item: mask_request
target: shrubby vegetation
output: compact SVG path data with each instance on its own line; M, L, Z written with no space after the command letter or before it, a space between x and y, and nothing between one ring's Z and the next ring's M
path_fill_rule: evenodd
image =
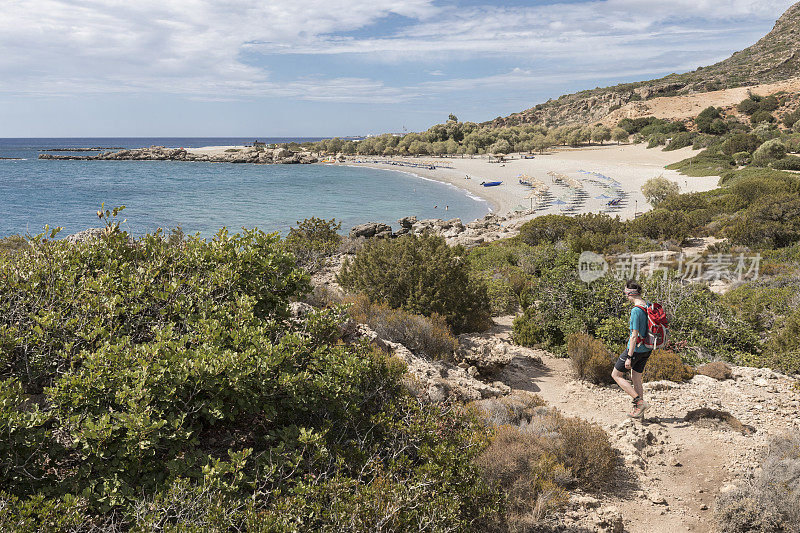
M349 298L348 313L357 323L369 325L381 338L400 343L416 354L432 359L450 360L458 346L458 340L453 337L445 320L440 316L434 313L431 317L411 314L401 309L394 309L384 304L371 303L364 294Z
M680 192L680 188L678 184L662 176L656 178L652 178L643 185L641 190L646 200L654 207L658 207L659 204L670 196L677 196Z
M313 217L297 222L297 227L291 227L285 242L288 249L295 255L298 265L308 271L313 272L324 266L327 260L340 246L342 239L338 232L341 228L341 222L337 223L335 219L327 220Z
M488 485L500 488L507 497L507 526L510 531L529 531L551 509L562 505L568 498L567 490L576 487L590 491L599 491L611 483L615 472L614 453L607 434L597 425L578 419L564 417L555 410L542 406L544 402L535 395L529 399L514 396L498 400L483 400L476 405L484 418L497 428L492 442L477 461L483 468L483 479Z
M422 236L409 235L393 240L380 240L360 250L352 262L346 262L337 278L341 285L351 292L365 294L371 301L384 303L393 308L427 316L439 314L456 333L482 330L486 328L490 314L490 304L485 285L471 273L467 262L464 258L465 250L460 247L449 247L443 237L430 235Z
M116 228L98 241L73 245L41 235L15 253L0 256L0 433L0 529L24 531L106 528L142 530L274 530L371 531L378 526L396 530L482 530L503 512L503 495L485 482L476 460L490 442L487 427L462 409L420 404L400 385L404 365L365 346L338 343L344 316L335 308L288 320L288 302L308 289L307 277L279 237L254 230L231 236L223 230L207 242L192 236L176 245L156 233L134 242Z
M739 533L755 531L797 531L797 527L800 522L800 440L796 435L774 438L764 460L754 479L748 480L734 491L721 495L717 501L716 514L722 531L728 533Z

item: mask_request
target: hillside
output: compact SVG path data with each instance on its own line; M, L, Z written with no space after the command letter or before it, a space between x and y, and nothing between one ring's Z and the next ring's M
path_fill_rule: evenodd
M616 85L612 87L588 90L560 97L506 117L500 117L486 123L496 126L513 125L521 123L538 123L550 126L596 122L624 106L656 98L707 93L740 87L749 87L765 84L771 84L797 77L800 72L800 41L797 36L800 29L800 1L792 6L779 18L771 32L749 48L735 53L728 59L707 67L701 67L691 73L673 74L654 80Z

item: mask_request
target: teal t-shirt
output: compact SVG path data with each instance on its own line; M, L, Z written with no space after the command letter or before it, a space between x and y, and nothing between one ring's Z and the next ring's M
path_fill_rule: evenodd
M631 312L629 324L630 331L637 330L640 337L646 337L648 329L648 321L646 312L639 307L634 306ZM649 351L649 349L643 345L640 345L635 348L635 353L640 353Z

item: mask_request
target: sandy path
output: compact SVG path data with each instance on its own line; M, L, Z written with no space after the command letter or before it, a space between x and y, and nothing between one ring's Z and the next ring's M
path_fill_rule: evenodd
M587 173L598 173L616 181L627 196L624 206L610 213L626 219L633 218L635 212L643 212L650 209L640 190L647 180L662 175L678 183L682 192L710 190L717 187L718 177L688 178L674 171L665 170L664 166L686 159L695 153L689 148L668 152L657 149L646 149L645 144L633 145L608 145L600 147L557 150L545 155L538 155L533 159L523 159L517 154L504 163L492 163L488 157L438 159L434 158L395 158L399 160L439 162L454 167L434 169L410 168L372 162L364 163L346 163L408 172L454 185L488 200L494 211L505 214L518 210L527 210L531 208L530 189L518 183L518 175L526 174L545 183L549 187L554 200L561 199L568 205L552 205L548 208L537 212L536 215L559 213L573 201L575 191L564 185L556 183L548 172L563 174L581 183L587 195L585 202L575 213L599 212L606 208L605 203L616 194L614 187L607 187L602 180ZM502 185L495 187L481 187L481 181L503 181ZM377 161L383 158L364 158L362 160ZM596 198L605 194L608 198Z
M791 388L791 381L766 370L734 367L735 380L719 381L700 375L688 383L661 390L646 386L646 399L652 406L644 421L629 421L626 416L631 400L615 386L595 386L575 379L568 359L557 358L542 350L526 350L530 357L518 357L493 377L518 390L533 392L567 415L595 422L607 431L621 458L617 484L588 509L573 505L564 516L590 522L597 521L597 513L613 507L623 516L626 531L650 533L716 530L712 507L720 491L756 465L771 436L800 430L798 411L798 393ZM684 417L688 411L701 407L709 407L729 411L743 423L755 429L752 435L744 435L719 422L685 422ZM492 336L508 341L514 316L498 317Z

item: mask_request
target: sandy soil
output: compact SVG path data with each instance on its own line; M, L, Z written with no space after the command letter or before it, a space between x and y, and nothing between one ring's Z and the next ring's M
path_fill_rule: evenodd
M504 163L494 163L487 157L476 157L472 159L394 158L399 161L425 161L454 167L430 169L397 166L378 162L387 158L362 158L363 163L349 161L345 163L372 167L406 171L428 178L453 184L488 200L494 211L503 214L519 211L527 211L538 205L538 200L529 198L531 189L519 183L518 175L525 174L546 184L552 196L552 202L532 216L562 212L574 203L577 207L571 214L608 211L607 202L618 196L623 196L621 206L609 212L624 219L633 218L634 213L648 211L650 207L641 193L641 186L649 179L662 175L678 183L682 192L703 191L717 188L717 177L689 178L674 171L665 170L664 166L683 160L693 155L691 148L667 152L656 149L647 150L644 144L556 150L544 155L536 155L534 159L523 159L517 154ZM582 203L575 193L577 189L555 182L549 171L573 178L584 189L586 197ZM495 187L484 187L479 184L484 181L503 181L502 185ZM611 178L616 184L604 180L593 173Z
M800 89L800 77L776 83L715 91L693 95L655 98L651 100L629 103L605 117L601 122L608 126L616 126L621 119L628 118L638 118L648 116L654 116L658 118L679 119L694 118L704 109L710 106L727 107L736 105L748 97L748 93L754 93L764 96L781 91L796 92Z

